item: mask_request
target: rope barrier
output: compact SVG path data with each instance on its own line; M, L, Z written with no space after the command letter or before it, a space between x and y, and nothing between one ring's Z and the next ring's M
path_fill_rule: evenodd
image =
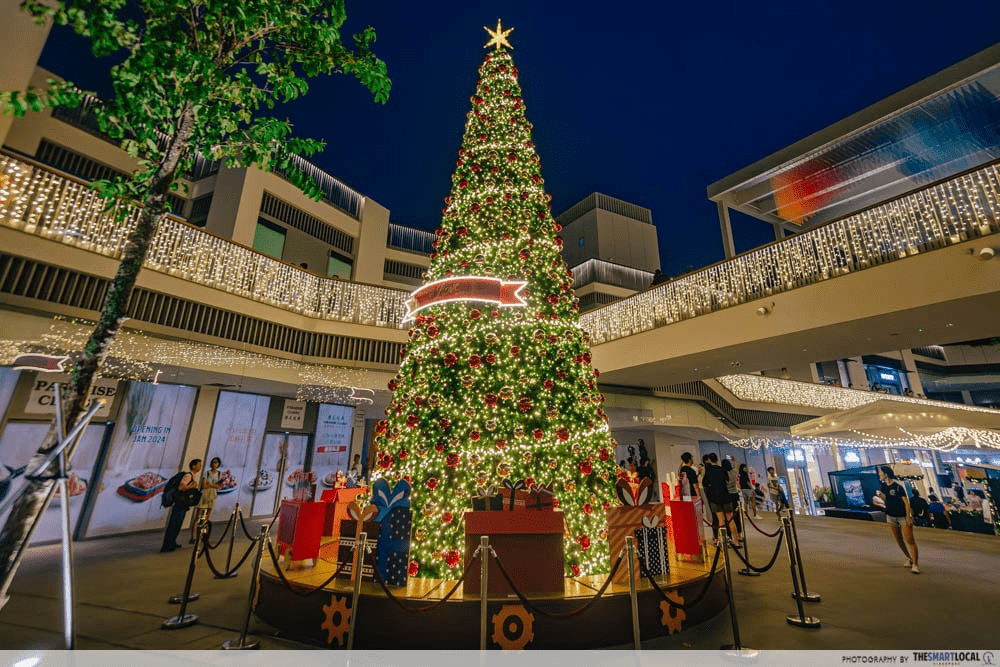
M278 557L275 553L273 544L268 538L267 543L268 550L277 574L282 583L292 592L297 595L303 597L308 597L320 591L333 582L342 571L344 563L339 563L337 568L331 577L327 580L315 587L310 589L302 590L301 585L295 584L289 581L285 576L278 561Z
M471 566L476 560L478 554L474 552L469 562L465 567L460 578L452 589L441 599L433 603L420 607L410 607L406 605L392 593L382 578L378 568L373 565L373 571L375 579L379 584L388 598L405 611L412 613L421 613L432 610L444 603L452 597L463 583ZM423 600L426 596L419 598Z
M492 555L502 575L526 609L550 618L569 618L585 612L604 594L611 583L624 558L622 554L618 556L610 574L602 586L593 597L580 607L564 612L550 612L532 605L516 586L510 577L497 554L491 549Z
M783 533L778 535L778 537L774 553L767 565L762 568L755 567L748 561L738 549L733 550L736 555L744 564L748 569L755 572L762 573L769 571L775 563L784 537Z
M208 527L208 532L205 541L205 545L208 550L213 550L219 547L221 543L235 523L235 517L233 512L221 536L214 546L210 542L209 538L211 534L212 524L210 521L206 520Z
M232 569L227 572L220 572L212 561L209 548L203 551L207 565L216 578L223 579L230 578L236 573L252 552L256 546L256 540L252 541L247 550Z
M706 595L718 571L717 567L722 548L717 546L711 568L711 574L699 594L691 601L687 603L678 603L670 599L663 591L655 580L646 570L640 560L640 571L647 579L660 596L671 608L683 610L689 610L698 604Z
M257 538L252 535L249 531L247 527L242 513L242 508L239 513L239 518L240 524L244 533L248 539L253 540Z
M755 524L748 514L746 517L750 524L760 533L768 537L777 537L782 533L782 529L779 525L778 530L773 533L769 533L764 531Z

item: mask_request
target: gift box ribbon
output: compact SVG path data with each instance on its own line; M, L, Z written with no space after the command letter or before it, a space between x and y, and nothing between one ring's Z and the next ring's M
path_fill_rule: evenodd
M393 508L407 508L411 506L410 499L411 487L409 483L404 480L400 480L391 491L388 482L382 477L372 484L372 504L378 510L374 520L381 522Z
M515 505L515 498L517 495L517 491L525 489L525 483L523 480L513 481L509 479L503 480L504 494L509 497L509 510L513 512Z

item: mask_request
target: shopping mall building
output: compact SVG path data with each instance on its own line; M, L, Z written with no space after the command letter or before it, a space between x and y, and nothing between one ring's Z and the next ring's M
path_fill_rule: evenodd
M925 491L974 468L985 479L1000 472L1000 324L1000 44L931 77L709 186L708 196L717 203L727 260L650 287L659 260L651 211L596 192L560 215L585 330L589 332L620 460L645 445L661 481L677 470L681 452L730 454L759 477L774 464L799 510L814 513L833 470L907 461L924 473ZM129 305L130 318L94 391L107 401L88 428L72 463L81 492L70 500L79 539L163 527L165 510L136 492L138 477L169 477L189 459L220 456L234 483L214 506L221 518L238 502L256 516L273 514L290 472L309 467L324 481L359 454L368 461L373 427L389 401L388 385L407 340L404 303L428 265L433 234L393 223L386 207L303 161L324 192L321 201L310 200L279 174L203 162L187 178L187 190L171 199L173 215L160 225ZM53 383L66 376L13 365L22 354L70 355L86 338L118 263L124 234L87 186L89 181L134 170L137 163L98 131L86 106L0 121L0 477L18 476L53 418ZM9 91L59 75L36 67L44 36L36 44L8 53L0 87ZM729 223L730 211L746 213L775 228L774 243L736 255ZM34 540L57 538L57 512L49 513Z

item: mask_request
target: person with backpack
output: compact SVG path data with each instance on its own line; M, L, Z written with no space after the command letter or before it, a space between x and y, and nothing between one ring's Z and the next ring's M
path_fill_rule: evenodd
M186 514L189 508L198 504L201 495L198 486L197 476L202 467L202 459L192 459L189 464L189 470L185 472L179 472L168 481L162 494L161 501L162 506L171 508L165 533L161 552L171 552L181 547L177 540Z

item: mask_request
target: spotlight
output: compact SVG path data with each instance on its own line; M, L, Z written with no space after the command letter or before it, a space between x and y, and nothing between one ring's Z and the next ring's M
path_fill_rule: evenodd
M997 254L997 249L990 247L985 247L980 250L978 254L978 258L983 261L987 261L993 258Z

